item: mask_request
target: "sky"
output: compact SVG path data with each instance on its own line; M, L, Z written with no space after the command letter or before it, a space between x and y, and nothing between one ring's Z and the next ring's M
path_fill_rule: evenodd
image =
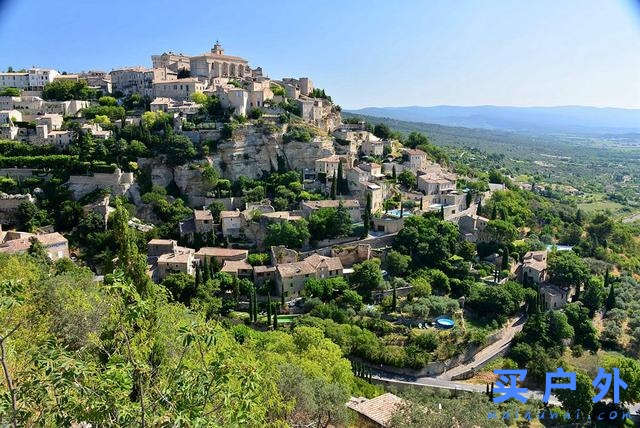
M344 108L375 106L488 105L533 106L581 105L640 108L640 0L519 0L410 0L274 1L226 0L148 1L144 0L78 1L0 0L0 69L39 66L71 72L93 69L108 70L122 66L151 65L150 55L170 50L194 55L209 51L216 39L220 41L228 54L241 56L273 78L307 76Z

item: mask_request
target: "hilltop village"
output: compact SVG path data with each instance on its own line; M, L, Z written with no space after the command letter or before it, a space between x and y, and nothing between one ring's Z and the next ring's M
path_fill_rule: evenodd
M63 276L78 268L89 275L83 287L103 286L83 310L113 297L114 283L126 290L126 306L146 310L140 302L158 290L170 303L231 328L233 347L245 346L252 334L292 332L299 353L319 330L324 346L351 360L347 375L333 373L330 382L341 384L332 413L349 407L365 426L387 426L403 400L367 383L373 379L392 386L408 375L420 386L435 378L437 388L482 392L495 378L478 375L488 363L528 367L534 388L544 380L544 373L572 355L605 347L633 354L640 340L639 320L631 311L639 286L622 272L639 270L631 231L601 213L589 217L573 207L553 205L534 180L520 181L507 170L482 171L451 162L444 150L419 133L401 134L385 126L343 114L326 90L316 87L310 77L272 77L240 56L229 55L218 41L209 51L195 56L171 52L151 56L152 68L137 66L104 71L61 72L43 67L0 72L0 254L39 260L48 269L42 278ZM318 417L309 409L285 416L288 423L306 423ZM173 342L197 340L210 346L215 341L190 331ZM80 349L96 337L87 334L68 347ZM88 329L89 320L107 315L82 313L80 324ZM258 426L277 413L264 410ZM179 353L166 351L173 366ZM326 420L340 427L339 415ZM55 316L54 328L67 318ZM474 378L476 385L455 383ZM141 391L131 402L143 402ZM155 316L154 322L173 322Z

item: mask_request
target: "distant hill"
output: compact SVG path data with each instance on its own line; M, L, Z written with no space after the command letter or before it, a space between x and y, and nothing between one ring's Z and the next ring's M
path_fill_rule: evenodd
M546 107L517 107L483 106L466 107L456 106L435 106L431 107L410 106L406 107L370 107L354 110L344 110L352 113L378 117L384 117L404 121L430 123L448 126L534 133L608 134L631 134L640 132L640 109L604 108L576 106Z

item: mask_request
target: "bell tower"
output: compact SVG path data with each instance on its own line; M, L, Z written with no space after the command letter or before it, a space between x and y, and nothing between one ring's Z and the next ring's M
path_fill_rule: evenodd
M211 53L217 55L222 55L224 54L224 50L218 40L216 40L216 42L211 50Z

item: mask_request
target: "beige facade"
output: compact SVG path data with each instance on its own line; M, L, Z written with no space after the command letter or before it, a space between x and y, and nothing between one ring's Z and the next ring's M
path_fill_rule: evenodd
M221 265L226 261L239 261L246 260L248 256L248 250L214 247L202 247L195 253L195 257L201 265L206 259L209 264L213 258Z
M202 92L205 88L205 84L196 78L184 78L186 79L158 80L154 81L152 85L154 97L158 97L169 98L177 100L188 100L193 93L198 92Z
M60 233L55 232L43 234L33 235L29 234L30 236L24 235L15 239L5 240L5 242L0 245L0 253L18 254L25 253L28 251L32 244L33 240L38 241L44 248L47 254L51 260L58 260L62 258L69 257L68 241Z
M190 57L190 69L192 76L204 77L208 79L219 77L237 77L239 78L253 75L247 60L236 56L225 55L224 50L217 41L211 51L198 56Z
M547 251L543 250L541 251L531 251L526 253L519 271L519 279L523 282L529 284L542 284L548 280L547 261Z
M157 259L157 280L162 281L168 274L179 273L184 273L190 275L195 275L195 263L194 250L186 247L177 247L174 253L160 255Z
M337 172L339 163L345 159L337 155L332 155L327 157L318 159L315 160L315 172L318 174L325 174L326 178L331 179Z
M338 257L328 257L314 254L301 261L288 263L283 263L276 265L276 280L279 292L284 293L284 297L287 299L298 297L303 288L306 281L311 278L321 279L334 277L342 275L343 271L342 263Z
M236 210L237 211L222 211L220 215L222 228L223 236L236 238L240 237L244 234L243 229L246 224L241 212Z
M158 68L150 69L143 67L130 67L128 68L118 69L110 72L112 87L114 92L121 92L125 95L130 95L134 93L149 97L153 97L153 81L160 81L176 80L178 74L167 68Z
M167 68L177 73L180 69L190 70L190 57L181 53L175 53L170 51L157 55L152 55L151 59L152 59L153 68Z

